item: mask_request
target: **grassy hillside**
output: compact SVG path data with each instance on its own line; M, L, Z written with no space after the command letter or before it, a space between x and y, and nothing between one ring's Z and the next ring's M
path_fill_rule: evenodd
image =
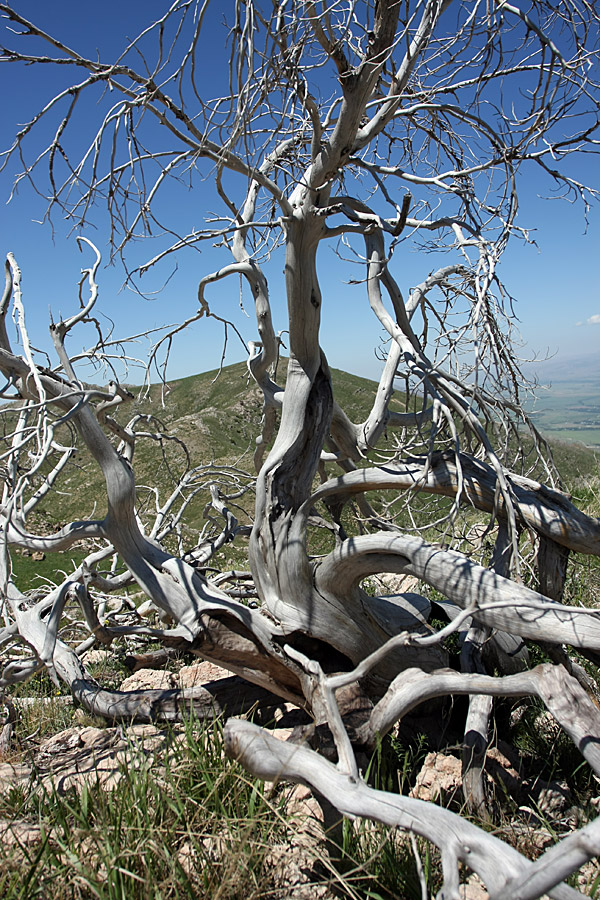
M162 502L175 487L182 474L189 468L214 464L233 466L252 473L256 437L259 433L262 410L261 393L250 379L245 363L239 364L154 386L148 391L131 387L133 399L120 407L114 417L123 426L136 417L144 417L136 424L136 431L149 435L137 440L134 461L140 513L147 521L154 515L157 488ZM106 511L105 486L100 471L85 449L81 449L49 498L38 508L32 525L44 533L52 532L70 520L102 517ZM41 579L54 577L57 570L70 571L79 564L85 553L76 546L68 551L40 559L38 555L15 553L14 568L20 588L25 589L38 585ZM353 420L360 421L370 409L377 383L333 369L332 373L336 397ZM189 506L185 519L190 538L206 523L205 510L208 494L203 490ZM241 504L249 511L253 505L253 496L249 493ZM282 365L278 380L285 384L285 369ZM67 444L74 436L65 433L63 442ZM397 409L403 409L400 400L392 402Z
M184 442L189 453L189 463L192 467L213 462L239 466L251 472L255 440L259 432L262 407L261 393L250 379L244 362L224 368L169 382L166 386L154 385L148 393L132 387L133 400L123 405L116 418L124 425L136 415L151 416L152 420L138 425L136 430L157 433L161 431ZM43 510L48 517L57 521L90 515L97 517L103 513L104 493L103 480L94 462L82 451L70 472L61 485L61 494L54 494ZM134 459L137 483L142 491L145 484L165 488L187 464L182 446L169 440L164 443L164 458L156 438L139 438ZM376 383L338 370L332 370L336 398L353 420L360 421L369 410L377 387ZM402 409L401 401L392 401L397 409ZM285 383L284 367L279 382Z
M139 421L135 429L149 435L138 439L134 459L140 512L148 519L155 513L157 488L163 500L171 492L186 469L213 463L238 467L248 472L253 472L252 458L260 423L262 405L260 392L250 379L244 362L225 368L169 382L166 386L155 385L147 392L132 387L133 400L122 405L115 417L123 425L136 416L149 417ZM52 531L71 519L97 518L105 514L105 487L99 468L83 449L47 501L40 507L36 524L43 530ZM552 445L557 465L570 489L583 505L594 499L591 481L598 472L600 455L582 444L553 440ZM337 370L332 371L336 399L354 421L361 421L370 409L377 386L375 382ZM68 571L80 561L84 552L76 547L58 557L41 559L26 554L15 556L15 570L24 589L35 585L41 577L53 577L57 568ZM206 492L201 492L186 512L186 527L190 537L205 524ZM392 402L396 409L403 410L403 395L399 392ZM249 512L254 502L249 493L241 504ZM286 378L283 364L278 378L281 384ZM160 433L171 436L160 441Z

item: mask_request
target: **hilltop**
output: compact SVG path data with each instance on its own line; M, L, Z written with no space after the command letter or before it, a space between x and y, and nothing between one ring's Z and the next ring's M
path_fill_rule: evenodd
M232 466L252 474L256 438L261 430L262 395L249 376L245 363L237 363L223 368L150 386L149 390L130 386L131 400L122 404L113 416L122 426L139 416L135 432L142 433L136 443L134 458L139 510L142 516L155 513L158 490L163 501L175 487L179 478L187 469L203 466ZM100 470L85 449L79 450L55 489L39 507L33 519L42 532L54 531L70 520L101 518L106 512L106 490ZM332 368L335 395L352 420L362 421L372 404L378 383ZM17 551L14 567L22 590L39 584L39 578L55 576L56 565L50 554L47 558ZM191 533L204 526L207 494L204 490L186 510L184 531ZM84 554L77 546L62 555L61 568L77 565ZM402 411L403 394L398 394L398 399L392 401L392 407ZM277 380L283 385L285 381L285 367L283 363ZM243 504L248 511L252 505L252 498L246 497ZM64 444L74 438L65 435Z
M163 500L174 488L185 469L201 466L232 466L249 473L253 473L253 455L256 437L260 432L262 405L261 392L250 379L245 363L237 364L153 386L147 390L131 386L132 399L121 407L115 417L123 426L135 417L143 417L135 428L147 436L138 438L134 458L140 514L154 514L158 489ZM39 508L38 525L42 531L52 531L71 520L102 517L105 513L105 487L98 467L85 451L79 451L57 487ZM598 471L598 454L583 444L551 439L551 446L556 463L567 485L579 500L587 500L589 476ZM371 407L377 387L376 382L332 368L335 397L353 421L362 421ZM35 558L26 551L15 559L15 567L22 588L33 587L44 576L52 578L56 571L56 560ZM190 537L205 524L207 493L203 491L187 508L184 529ZM77 546L64 554L61 568L77 565L84 554ZM391 405L399 411L403 409L404 395L399 391ZM249 494L241 504L249 512L253 504ZM283 364L277 380L285 384L285 368Z
M160 484L166 466L183 467L185 463L182 447L168 440L163 446L164 455L157 453L157 434L161 432L186 444L190 467L214 463L232 465L251 471L256 438L260 431L262 408L261 392L250 378L245 363L237 363L223 368L152 386L147 391L137 387L130 388L133 400L122 405L116 418L123 424L138 416L151 417L146 424L138 424L137 430L146 432L153 437L139 439L134 460L138 484ZM54 495L45 512L59 518L87 515L99 516L103 512L99 504L104 503L104 490L101 476L95 464L82 453L61 487L61 493ZM335 397L353 421L361 421L370 410L378 384L374 381L339 370L331 369ZM598 455L583 444L551 439L551 445L558 466L566 481L571 482L597 469ZM403 410L404 395L400 391L392 401L392 409ZM285 365L277 376L280 384L285 385Z

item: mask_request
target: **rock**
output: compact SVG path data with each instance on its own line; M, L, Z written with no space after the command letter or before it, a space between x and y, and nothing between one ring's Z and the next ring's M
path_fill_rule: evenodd
M83 783L103 785L109 781L111 787L121 779L121 760L115 746L120 739L116 729L102 729L89 726L83 727L74 726L53 736L41 744L35 756L35 762L39 777L43 785L51 791L53 787L61 794L73 787L80 789Z
M231 676L231 672L215 664L208 661L201 661L188 666L182 667L176 677L178 684L181 688L196 687L206 683Z
M572 797L571 792L565 781L558 781L546 782L538 781L532 793L540 813L544 816L550 818L560 817L572 804Z
M578 888L586 895L595 896L595 893L592 893L592 888L597 889L600 884L600 863L597 859L593 859L584 864L578 874Z
M316 823L323 823L324 819L322 807L313 795L309 788L301 784L296 784L289 788L286 794L285 806L287 815L295 821L295 827L302 828L308 826L311 833L315 832L313 826ZM321 832L319 828L317 832L320 836Z
M444 803L448 800L452 800L462 787L462 765L460 760L455 757L441 753L432 752L427 755L422 768L417 777L415 785L410 792L409 796L426 801L435 801L441 798Z
M397 594L407 592L413 592L418 593L419 589L419 581L415 576L409 575L403 575L392 573L382 573L373 577L374 583L382 585L385 592L392 594Z
M479 548L485 538L489 539L494 537L497 533L497 528L490 529L489 525L482 523L477 523L471 526L466 536L467 541L473 544L474 549Z
M136 744L142 751L152 751L166 745L167 741L166 735L158 726L151 724L137 724L129 727L126 731L126 740ZM171 736L176 743L184 739L182 734L173 733Z
M106 602L106 607L112 612L117 612L122 610L125 605L127 609L125 598L122 596L114 596L108 598Z
M510 712L509 722L511 729L517 726L521 721L529 708L527 704L520 704Z
M271 870L276 885L277 895L284 900L327 900L333 897L333 893L328 884L324 883L318 871L321 854L316 843L311 847L306 844L301 844L294 839L291 844L277 844L272 847L266 860L266 867Z
M201 843L204 852L207 858L214 862L218 862L229 853L230 847L230 842L224 833L218 833L214 834L209 834L202 838ZM190 864L197 854L188 853L188 859Z
M198 853L190 842L186 841L181 846L177 852L177 861L188 878L191 878L199 866Z
M533 728L544 738L549 741L555 741L559 736L562 729L551 713L545 710L539 713L535 718L533 724Z
M38 776L46 790L55 790L61 794L71 789L80 790L84 783L110 790L116 787L132 768L138 768L147 761L153 762L155 751L167 745L167 736L153 725L136 725L124 731L120 728L72 727L52 737L40 746L34 760Z
M149 599L147 599L137 607L137 611L140 616L144 616L153 613L158 612L158 607Z
M335 893L330 886L328 875L332 863L327 863L330 845L325 837L324 830L338 843L343 839L338 827L342 821L340 814L325 804L325 817L323 808L307 787L299 783L285 788L285 815L291 826L289 843L273 845L264 864L272 871L275 884L275 896L284 900L333 900Z
M530 833L530 845L541 854L555 844L556 838L551 832L543 828L537 828Z
M12 722L9 722L0 727L0 758L8 754L10 749L11 740L14 726Z
M10 754L12 736L17 716L15 706L11 698L0 693L0 759Z
M521 777L508 758L496 747L489 747L486 753L485 771L493 778L494 782L502 784L510 796L514 799L520 798L523 792Z
M17 763L5 762L0 764L0 792L4 792L15 786L28 782L32 774L32 766L22 763Z
M132 675L126 678L122 683L120 689L123 691L128 691L154 689L172 689L176 687L176 682L175 677L172 673L153 669L140 669Z
M92 649L83 655L82 661L85 666L101 664L108 662L109 660L113 659L113 654L110 650L96 649Z
M11 850L18 850L40 842L43 836L41 824L37 823L33 823L21 820L9 821L0 819L0 843L4 851ZM26 858L26 852L24 852L22 857Z
M108 746L114 742L114 729L104 729L91 726L83 727L74 726L52 736L40 745L37 752L37 757L42 759L66 753L74 749L85 748L98 749Z
M523 854L536 857L555 843L555 835L546 829L538 825L539 819L530 807L519 807L519 811L526 821L525 823L516 821L511 822L509 834L511 839L518 841L517 846Z
M294 732L294 728L279 728L275 727L275 728L270 729L270 734L282 741L287 741L291 739Z
M472 874L464 884L460 885L460 894L461 900L488 900L489 895L483 883L476 874Z

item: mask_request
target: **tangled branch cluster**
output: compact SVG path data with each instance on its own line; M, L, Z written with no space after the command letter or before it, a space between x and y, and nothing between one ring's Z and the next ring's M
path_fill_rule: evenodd
M63 68L71 79L19 132L3 157L47 199L47 217L60 210L78 231L93 221L101 202L108 217L110 255L127 261L131 243L158 231L164 243L143 265L126 269L130 280L187 248L217 241L228 260L199 280L197 309L158 340L150 362L169 352L177 333L202 317L225 318L208 298L211 285L238 276L254 305L256 330L248 344L248 370L265 403L252 478L233 466L187 464L163 497L157 484L136 495L136 448L143 439L157 443L168 461L169 438L154 418L137 414L124 424L119 413L131 397L116 381L102 388L88 386L78 372L87 359L112 365L120 343L103 335L96 315L100 253L83 237L96 258L83 274L77 312L50 325L57 363L40 362L28 338L18 262L9 255L6 287L0 308L0 369L6 378L3 444L0 575L4 688L45 667L85 707L114 719L173 717L178 705L159 691L126 695L100 687L85 668L84 654L93 644L150 638L218 662L248 680L304 707L334 735L336 764L306 746L283 744L254 725L232 720L226 728L230 750L258 775L304 780L347 815L371 817L423 836L441 848L444 882L440 897L458 899L461 863L481 876L492 897L575 896L562 880L600 849L597 820L564 839L533 863L480 828L448 811L370 789L360 774L353 751L373 744L418 703L433 697L467 694L464 777L469 810L486 812L482 757L488 742L493 697L527 695L540 697L598 774L600 721L581 654L597 666L600 648L598 611L562 604L569 552L600 556L600 522L576 509L562 490L545 443L522 409L523 378L512 343L512 300L497 272L509 241L530 238L517 219L519 181L534 170L587 209L598 190L575 179L570 161L599 148L599 13L585 0L515 4L503 0L245 1L228 3L227 62L208 97L203 47L214 32L212 4L177 0L114 59L88 58L0 2L13 32L0 62ZM316 250L326 243L355 258L365 298L385 336L385 360L373 405L363 421L354 422L334 397L321 316L330 298L322 293ZM105 480L105 514L41 533L34 516L71 466L79 444L85 446ZM71 573L30 597L21 591L11 569L11 550L58 551L83 542L87 556ZM175 180L194 188L208 175L222 208L202 229L181 218L166 224L164 197ZM413 593L370 597L364 580L390 571L414 577L437 592L448 625L437 630L426 623L432 603ZM226 543L248 536L248 572L212 574L206 566ZM341 689L358 682L367 699L360 725L348 726ZM184 515L201 492L212 512L207 527L190 541ZM284 255L286 311L271 299L267 260ZM403 286L403 259L412 246L424 260L422 282ZM89 351L73 356L67 346L74 328L94 327L95 342ZM99 115L83 152L79 128L87 99L97 99ZM479 562L465 552L475 513L485 520ZM451 632L461 633L460 671L449 670L443 640ZM252 527L238 522L234 504L254 488ZM313 527L325 527L332 544L316 557L308 549ZM524 640L543 646L551 662L530 670ZM289 334L285 386L275 376L283 330ZM24 352L14 351L5 326L11 308ZM131 583L147 600L141 605L119 593ZM404 411L391 404L398 385L406 387ZM442 266L429 270L430 252L445 254ZM159 610L162 624L149 623L148 609ZM35 139L51 130L41 150Z

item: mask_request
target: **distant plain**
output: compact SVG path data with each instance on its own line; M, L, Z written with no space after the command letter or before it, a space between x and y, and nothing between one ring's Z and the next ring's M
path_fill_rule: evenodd
M540 385L536 392L537 398L534 403L527 404L537 428L551 440L577 441L600 451L600 352L596 354L570 358L557 358L536 364L535 368Z

